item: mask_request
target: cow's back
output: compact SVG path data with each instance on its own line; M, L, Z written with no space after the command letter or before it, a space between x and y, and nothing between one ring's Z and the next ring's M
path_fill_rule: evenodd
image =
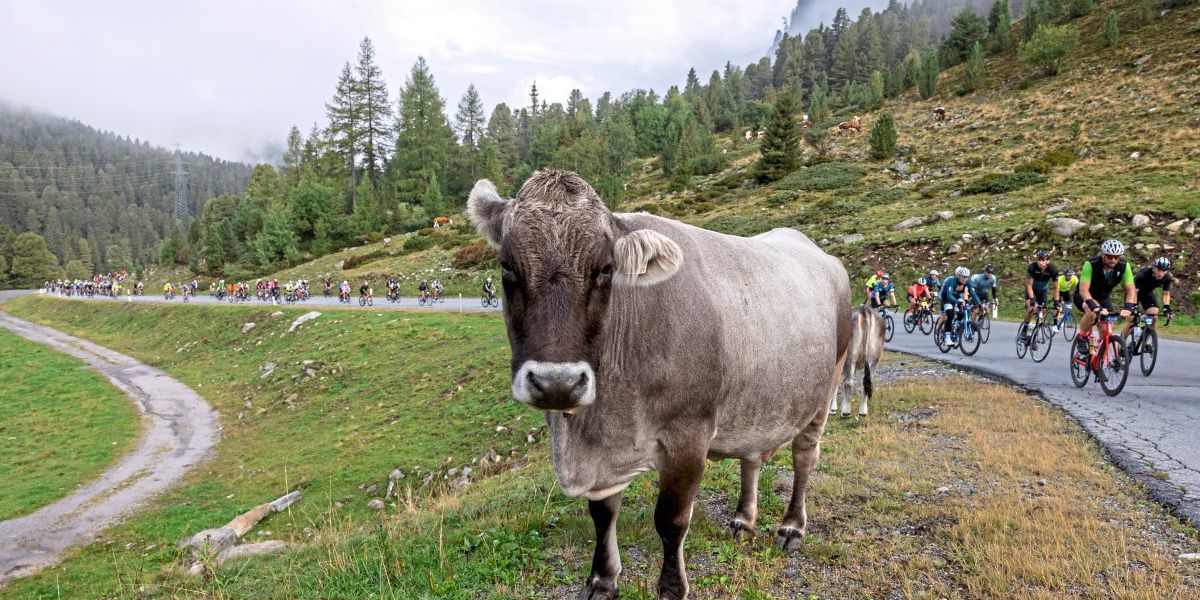
M677 375L695 370L709 371L680 378L701 383L690 390L675 390L687 397L666 399L664 410L706 407L713 412L717 430L711 446L716 455L742 456L787 442L825 407L840 372L839 359L844 356L849 339L849 282L840 261L826 254L798 230L777 229L752 238L729 236L648 215L623 215L623 219L632 229L651 228L663 233L680 245L685 260L677 276L627 299L639 304L634 312L663 339L667 347L677 349L670 366ZM694 352L711 348L712 356L697 357ZM657 315L653 323L646 316Z

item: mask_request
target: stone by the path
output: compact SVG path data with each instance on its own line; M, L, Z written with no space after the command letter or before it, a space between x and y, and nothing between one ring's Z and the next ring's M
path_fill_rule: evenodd
M322 314L318 311L311 311L297 318L291 325L288 330L289 333L292 332L301 325L307 322L317 318Z
M231 559L263 554L279 552L287 548L288 543L277 540L269 540L267 541L239 545L227 548L219 553L216 558L217 565L219 566Z

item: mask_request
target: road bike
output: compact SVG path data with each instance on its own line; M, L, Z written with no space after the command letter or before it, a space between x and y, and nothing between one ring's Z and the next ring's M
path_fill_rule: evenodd
M1127 380L1129 360L1125 341L1121 336L1112 334L1113 323L1119 321L1121 317L1108 315L1100 318L1099 322L1100 326L1099 345L1095 345L1094 338L1090 336L1087 339L1088 346L1086 354L1080 352L1078 342L1074 343L1070 355L1070 371L1073 384L1081 389L1093 374L1107 396L1115 396L1121 392ZM1075 340L1080 340L1085 332L1080 331Z
M423 306L427 304L432 305L433 303L433 299L431 295L426 291L420 291L419 294L418 301L419 305Z
M905 313L903 319L904 328L907 333L911 333L919 328L922 333L927 335L932 331L934 318L928 299L923 299L914 307L910 307Z
M977 324L967 317L967 309L960 304L955 316L950 322L950 344L946 341L945 329L947 321L943 320L940 324L935 326L933 333L935 344L942 353L948 353L956 343L961 351L965 356L971 356L975 354L980 346L981 338Z
M894 320L887 306L880 306L878 309L883 320L884 330L884 338L885 342L889 342L892 340L894 333Z
M483 307L499 307L499 299L495 294L483 293L481 296L481 303Z
M990 313L995 301L989 301L983 303L980 307L980 315L978 319L978 325L981 337L981 343L987 344L990 338L991 318Z
M1035 362L1043 362L1048 355L1054 338L1054 332L1046 321L1046 309L1044 303L1037 306L1036 320L1030 323L1022 323L1016 337L1016 351L1018 358L1024 358L1027 352Z
M1062 333L1064 340L1069 342L1074 339L1077 327L1071 306L1069 302L1065 301L1061 303L1062 309L1062 313L1059 317L1055 325Z
M1159 348L1159 339L1157 334L1154 315L1146 314L1139 314L1140 310L1134 309L1133 324L1128 334L1126 342L1131 362L1133 356L1139 356L1140 370L1144 376L1149 376L1153 371L1156 365ZM1171 315L1166 315L1165 326L1169 326Z
M360 306L373 306L373 297L369 294L360 294L359 301Z

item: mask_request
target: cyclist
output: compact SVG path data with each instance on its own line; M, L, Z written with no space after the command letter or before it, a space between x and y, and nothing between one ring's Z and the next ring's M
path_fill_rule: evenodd
M871 308L878 308L881 306L888 307L892 307L897 304L894 289L889 274L885 272L880 275L871 292Z
M1043 249L1036 252L1034 261L1028 265L1026 283L1026 314L1020 329L1024 337L1029 337L1029 330L1028 324L1039 306L1047 306L1047 295L1051 282L1057 280L1059 274L1057 269L1050 261L1050 252ZM1057 287L1054 287L1054 301L1059 302L1059 292Z
M441 297L441 295L443 288L442 284L439 279L435 279L432 283L432 293L435 300Z
M496 292L494 284L491 276L488 276L482 286L482 290L484 294L486 294L489 301L494 297Z
M931 298L931 293L927 284L927 279L921 276L916 282L907 289L907 297L909 304L909 308L915 312L915 306L917 302Z
M931 269L926 277L928 286L932 295L940 293L942 282L939 277L940 273L938 270Z
M952 347L958 344L951 337L950 332L945 324L948 318L950 323L955 319L959 310L965 310L968 303L973 304L978 303L979 300L969 282L971 273L968 268L961 266L956 268L953 275L948 277L942 285L939 295L939 300L942 305L943 313L938 317L937 326L943 327L944 344Z
M427 280L422 280L419 285L418 288L419 295L422 300L426 299L428 295L429 286Z
M863 303L870 303L872 299L875 286L884 274L883 270L878 270L868 278L865 283L866 291L866 301Z
M1054 332L1058 334L1061 330L1059 320L1067 303L1067 298L1072 298L1079 284L1079 280L1075 273L1075 269L1069 267L1064 271L1064 275L1059 276L1057 282L1057 287L1060 300L1056 305L1054 317Z
M983 272L970 276L969 283L975 296L982 302L988 299L990 293L990 301L995 303L998 307L998 294L997 279L994 275L994 265L989 263L984 266ZM980 306L977 306L975 312L978 312Z
M324 280L324 295L327 296L333 295L332 294L333 281L332 278L327 276Z
M169 299L174 295L173 286L170 282L164 283L163 290L164 296Z
M1082 313L1075 351L1083 355L1088 355L1088 341L1098 317L1112 312L1111 294L1121 284L1125 289L1125 300L1119 316L1128 320L1132 311L1137 305L1137 290L1130 265L1123 257L1125 247L1119 240L1111 239L1102 243L1099 254L1091 258L1083 264L1079 279L1079 286L1073 298L1074 304Z
M339 300L345 302L349 302L349 298L350 288L349 284L347 280L343 280L338 286L339 292Z
M361 298L371 299L372 295L372 291L367 281L364 281L359 289L360 297Z
M1149 267L1144 268L1135 275L1134 281L1137 292L1137 301L1148 316L1152 315L1156 324L1159 312L1159 305L1154 295L1154 290L1160 287L1162 288L1162 314L1168 315L1172 314L1170 285L1174 282L1170 270L1172 265L1170 260L1165 257L1160 257ZM1132 322L1126 325L1122 335L1128 335L1129 330L1132 326Z

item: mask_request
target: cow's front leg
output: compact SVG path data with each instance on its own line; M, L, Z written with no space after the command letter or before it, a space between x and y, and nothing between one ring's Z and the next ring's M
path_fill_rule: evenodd
M808 480L819 458L819 440L823 430L828 413L821 410L799 435L794 438L792 446L794 478L792 497L776 534L776 544L786 551L796 551L802 542L807 523L805 496Z
M690 522L694 502L704 469L706 451L693 449L665 449L660 466L660 491L654 517L656 529L663 543L664 558L659 583L659 599L686 599L689 589L686 572L683 546Z
M755 534L754 528L757 512L757 493L758 479L762 464L762 457L757 455L751 458L745 458L740 460L741 474L741 483L739 500L736 514L728 526L735 541L752 539Z
M589 501L589 510L596 529L596 544L591 573L587 581L583 596L584 600L608 600L617 598L617 578L622 570L616 533L616 523L622 500L622 493L619 492L602 500Z

